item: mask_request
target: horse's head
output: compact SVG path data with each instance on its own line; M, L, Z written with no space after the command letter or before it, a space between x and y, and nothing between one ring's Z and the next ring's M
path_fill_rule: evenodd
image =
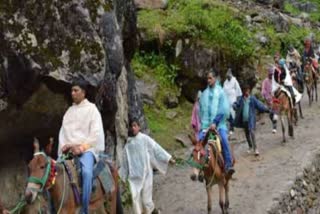
M46 185L51 174L52 174L51 163L51 158L47 156L44 152L40 152L38 139L35 138L33 143L34 149L34 153L33 158L28 165L29 175L27 186L25 193L25 198L28 203L32 203L36 198L38 194L42 192Z
M189 135L189 137L194 147L192 153L192 157L194 162L198 164L202 163L201 162L201 158L204 154L204 146L203 141L197 140L195 136L193 135Z

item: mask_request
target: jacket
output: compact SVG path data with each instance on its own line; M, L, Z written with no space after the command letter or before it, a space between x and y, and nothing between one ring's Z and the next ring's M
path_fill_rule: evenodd
M249 125L249 129L252 130L256 128L256 110L257 110L262 113L264 113L262 112L271 113L271 111L260 101L254 96L250 95L249 97L250 101L249 106L249 122L248 120ZM234 123L234 126L240 128L244 128L244 125L242 116L243 114L242 113L244 105L244 96L241 96L233 105L234 110L236 111L236 115Z

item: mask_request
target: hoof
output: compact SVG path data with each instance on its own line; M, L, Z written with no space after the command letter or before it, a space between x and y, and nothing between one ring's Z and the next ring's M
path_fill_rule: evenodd
M208 213L211 213L211 209L212 211L211 207L208 207L207 209Z
M203 175L199 175L198 178L199 182L201 182L201 184L204 180L204 179Z
M194 174L193 173L190 177L190 178L192 181L196 181L197 176Z

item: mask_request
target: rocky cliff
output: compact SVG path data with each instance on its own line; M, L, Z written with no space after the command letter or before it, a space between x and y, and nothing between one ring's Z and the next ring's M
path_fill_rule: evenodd
M3 200L9 206L14 203L25 184L26 174L26 163L32 156L32 138L36 135L44 146L49 136L57 137L63 114L71 103L70 96L70 83L80 77L90 83L89 99L96 103L102 114L106 136L106 144L109 152L115 157L121 154L121 149L127 136L128 118L135 116L139 118L145 128L142 105L135 86L135 81L130 62L136 47L136 10L133 1L127 0L108 1L104 0L88 0L46 1L34 0L24 1L15 0L7 2L0 1L0 127L0 143L1 147L0 156L0 191L8 193Z

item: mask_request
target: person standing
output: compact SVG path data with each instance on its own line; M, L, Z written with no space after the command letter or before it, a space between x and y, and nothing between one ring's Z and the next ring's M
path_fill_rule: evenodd
M170 154L165 151L160 145L147 135L140 132L140 125L137 119L130 120L130 128L133 136L129 137L123 151L123 155L121 165L119 172L120 177L123 182L129 181L131 195L132 197L134 214L150 214L155 212L155 207L152 199L153 179L153 168L155 168L165 175L167 170L168 162L175 164L175 161Z
M245 85L243 88L243 96L238 99L237 102L234 103L233 107L237 112L235 122L236 127L243 128L245 133L249 148L248 153L252 153L253 151L256 156L260 154L257 147L255 135L256 123L256 110L257 110L262 113L264 112L267 113L272 113L272 111L270 110L261 102L253 95L251 95L251 89L249 85Z
M271 108L272 108L272 102L273 98L272 91L272 86L273 68L271 67L269 68L268 69L268 77L267 77L263 80L262 85L261 94L267 104L268 107ZM277 125L276 121L270 114L270 119L272 123L272 133L274 133L274 135L277 131Z
M201 91L198 91L197 95L196 100L193 107L191 119L191 126L193 130L197 137L197 133L199 133L201 127L200 116L200 109L199 102L201 95Z
M235 101L236 103L237 97L238 97L242 96L242 92L239 84L236 78L236 77L233 76L231 68L229 68L227 72L227 78L224 83L223 85L223 89L228 98L230 106L232 106ZM232 135L234 130L234 126L233 122L235 117L235 112L231 107L230 112L230 116L229 118L230 130L229 134Z

